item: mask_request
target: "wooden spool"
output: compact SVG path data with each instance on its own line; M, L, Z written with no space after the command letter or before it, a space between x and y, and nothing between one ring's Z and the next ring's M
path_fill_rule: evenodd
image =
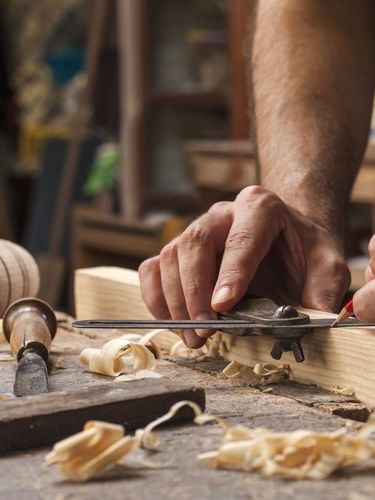
M38 292L40 280L38 267L33 257L22 247L10 241L0 239L0 316L2 317L4 312L9 305L15 301L25 297L35 297Z

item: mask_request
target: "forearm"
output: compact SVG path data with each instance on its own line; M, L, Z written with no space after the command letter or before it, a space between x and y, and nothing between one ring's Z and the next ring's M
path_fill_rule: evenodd
M352 185L366 146L372 106L375 60L373 28L374 22L372 1L362 0L259 0L258 5L252 55L252 84L256 139L262 184L279 195L285 202L329 229L334 229L341 241L345 232L344 222Z

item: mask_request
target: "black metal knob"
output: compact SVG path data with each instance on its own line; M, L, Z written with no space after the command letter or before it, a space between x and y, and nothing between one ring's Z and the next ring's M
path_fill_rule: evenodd
M293 318L298 317L298 311L292 306L288 305L284 305L277 308L273 316L275 318Z

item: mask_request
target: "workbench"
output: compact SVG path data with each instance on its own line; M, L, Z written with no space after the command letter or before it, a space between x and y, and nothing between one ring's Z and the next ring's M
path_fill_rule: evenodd
M212 470L199 464L195 458L198 453L214 449L220 442L221 434L217 425L197 426L191 423L180 425L168 426L158 430L161 443L158 453L153 453L145 458L149 462L168 465L159 469L135 466L130 455L127 461L129 468L118 465L105 473L99 478L83 484L72 483L64 479L55 468L44 469L43 464L44 457L51 447L6 455L1 458L0 498L36 500L41 499L99 499L105 497L143 500L163 498L194 499L226 499L231 498L278 499L358 499L375 497L374 464L336 474L332 478L322 481L290 481L274 478L265 478L258 474L234 471ZM178 364L160 359L157 370L168 378L205 388L208 412L227 419L232 423L239 423L254 427L266 427L281 431L302 428L329 432L349 424L353 429L362 424L332 414L332 408L350 405L350 398L335 395L310 386L303 386L287 381L279 386L273 385L273 391L265 393L250 387L235 386L218 375L226 362L219 360L208 360L192 365ZM82 348L89 346L99 346L116 334L91 331L87 333L72 331L66 320L62 320L53 346L51 377L55 386L59 385L72 366L78 363L77 356ZM15 364L3 361L0 365L2 376L2 391L10 391ZM82 371L82 377L74 382L71 378L69 384L82 384L88 374ZM9 347L3 341L0 345L0 355L4 356ZM100 379L104 377L89 374Z
M281 500L287 498L309 499L314 498L352 499L371 498L375 496L375 484L373 477L375 462L348 472L339 473L325 481L289 481L273 478L266 478L254 473L206 469L197 463L196 456L200 452L212 450L220 441L220 429L214 425L199 427L190 423L165 427L158 431L161 442L160 451L147 457L147 461L159 464L170 464L165 467L157 469L135 466L131 457L127 459L128 467L117 466L103 473L100 478L81 484L73 483L66 480L53 468L44 469L43 464L44 457L51 447L6 455L1 458L0 498L15 499L92 499L104 497L134 499L177 498L181 499L262 498ZM273 387L273 393L264 393L254 388L237 386L218 376L225 362L221 360L209 360L192 364L178 364L163 360L158 360L158 371L168 378L202 387L206 390L207 411L227 419L232 423L239 423L256 427L262 426L282 431L303 428L324 431L330 431L348 425L355 429L360 423L330 414L333 408L345 408L345 404L350 405L350 399L323 391L314 387L304 386L289 382ZM64 320L60 325L54 344L51 375L55 389L60 387L64 372L68 372L73 367L77 368L77 356L82 348L89 346L99 346L115 334L100 332L78 333L71 330ZM11 391L13 369L12 363L4 362L0 364L2 391ZM68 385L81 384L89 375L102 379L99 375L88 374L82 371L82 376L74 381L71 376ZM0 345L0 353L3 357L9 348L3 341Z

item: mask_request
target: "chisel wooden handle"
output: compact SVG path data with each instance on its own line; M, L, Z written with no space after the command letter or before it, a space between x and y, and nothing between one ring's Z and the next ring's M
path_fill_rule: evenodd
M53 310L47 303L39 299L31 298L25 298L17 301L10 305L4 314L3 325L4 335L10 344L12 353L19 359L26 348L34 347L43 358L47 361L52 341L55 335L57 327L57 321Z

